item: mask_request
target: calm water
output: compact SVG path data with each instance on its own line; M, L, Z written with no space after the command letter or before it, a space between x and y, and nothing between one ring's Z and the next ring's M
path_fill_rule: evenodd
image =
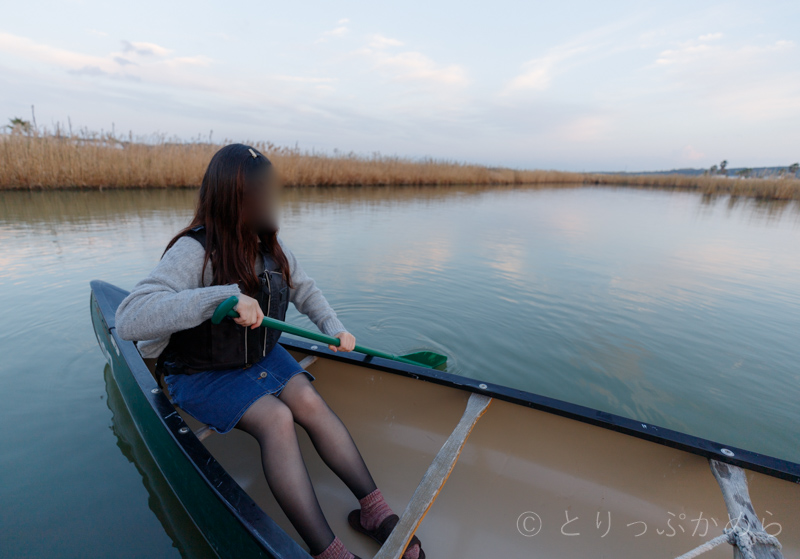
M800 342L800 213L797 206L713 199L688 194L624 189L594 189L363 188L289 191L285 206L282 235L324 291L346 325L364 344L399 352L427 347L450 355L452 372L532 391L791 460L800 461ZM138 438L98 349L88 317L89 281L98 277L129 289L155 265L169 237L189 220L194 192L0 193L0 425L0 555L19 557L203 557L209 552L169 492ZM308 326L308 321L293 311L289 320Z

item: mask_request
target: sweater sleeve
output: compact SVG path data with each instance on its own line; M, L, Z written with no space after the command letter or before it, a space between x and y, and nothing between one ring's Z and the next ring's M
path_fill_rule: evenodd
M300 312L308 316L311 321L326 335L333 336L347 331L313 279L307 275L298 262L291 250L279 239L280 243L289 263L291 280L293 286L290 292L290 300Z
M169 249L149 276L139 282L122 302L116 312L116 327L118 335L125 340L143 341L169 337L172 333L194 327L211 317L216 307L228 297L241 295L238 285L204 286L201 281L204 250L201 244L188 237L182 237ZM210 264L206 271L206 281L210 282Z

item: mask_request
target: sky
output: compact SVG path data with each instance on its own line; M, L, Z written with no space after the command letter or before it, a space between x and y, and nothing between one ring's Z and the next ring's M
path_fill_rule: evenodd
M134 2L0 0L0 120L17 116L29 119L34 104L37 125L52 127L55 123L141 136L160 133L185 139L258 140L315 151L426 157L502 166L580 171L637 171L709 166L727 158L730 167L788 165L800 159L800 1L741 2L590 0L480 2L440 0L302 2L138 0Z

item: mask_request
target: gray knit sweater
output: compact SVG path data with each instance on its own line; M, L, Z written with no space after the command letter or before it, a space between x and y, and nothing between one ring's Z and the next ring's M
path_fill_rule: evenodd
M196 326L210 318L217 306L227 298L240 295L240 289L236 284L210 286L212 275L210 261L207 265L203 284L201 284L201 270L204 257L204 249L200 243L190 237L182 237L169 249L149 276L139 282L120 305L116 313L116 329L119 336L126 340L135 340L142 357L157 357L165 349L172 333ZM327 335L333 336L346 330L312 278L303 271L293 253L279 240L288 260L293 287L290 291L290 300L300 312L305 314Z

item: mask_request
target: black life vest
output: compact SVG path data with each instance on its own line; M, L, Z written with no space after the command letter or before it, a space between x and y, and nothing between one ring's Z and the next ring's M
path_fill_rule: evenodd
M262 327L251 329L240 326L230 319L226 319L217 325L212 324L210 319L195 327L173 333L167 346L158 361L166 374L191 374L202 371L248 367L263 358L273 349L281 335L281 331ZM265 316L284 321L289 301L289 289L278 264L266 249L262 246L263 270L259 275L260 287L257 299ZM204 226L198 226L186 234L206 247L206 232Z

